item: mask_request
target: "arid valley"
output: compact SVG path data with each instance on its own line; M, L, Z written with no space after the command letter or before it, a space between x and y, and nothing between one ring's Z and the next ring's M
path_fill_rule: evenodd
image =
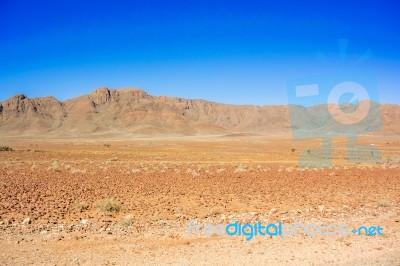
M344 161L345 141L339 138L334 140L334 167L326 169L306 169L297 167L297 158L300 152L319 145L316 141L294 141L289 138L239 135L227 135L207 137L145 138L129 140L47 139L21 139L10 136L6 142L14 151L0 151L0 182L1 190L0 207L0 260L2 265L91 265L176 264L185 265L213 263L243 265L253 262L261 264L296 264L299 260L307 264L384 265L399 265L400 214L399 210L400 196L400 142L399 138L362 138L359 143L376 145L382 152L383 160L378 164L348 164ZM194 219L201 223L258 222L298 222L345 223L353 226L366 225L381 225L384 229L384 236L313 237L293 236L286 239L259 236L247 242L243 237L188 235L187 229L188 221Z
M332 165L327 168L304 168L299 166L300 155L321 148L320 139L296 140L292 139L287 106L243 106L227 105L199 100L151 96L139 89L112 90L101 88L91 93L63 102L51 97L30 99L23 95L18 95L0 103L0 265L117 265L160 264L183 265L204 264L235 265L262 264L266 265L289 264L400 265L400 184L399 180L400 166L399 107L395 105L382 105L382 131L358 137L358 145L379 150L382 158L377 162L350 163L347 159L347 138L332 137ZM257 235L249 241L243 236L207 235L202 231L191 230L189 224L229 224L234 222L251 224L260 223L347 224L350 229L363 226L383 228L383 235L352 234L345 236L337 234L330 236L299 234L286 237ZM319 106L310 108L310 114L323 108Z

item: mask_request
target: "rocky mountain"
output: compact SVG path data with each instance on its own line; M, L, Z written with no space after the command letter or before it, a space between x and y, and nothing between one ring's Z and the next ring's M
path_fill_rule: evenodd
M95 135L131 136L155 136L159 135L172 136L204 135L241 133L270 134L291 134L291 126L288 106L269 106L233 105L223 104L202 100L195 100L171 97L153 96L139 89L116 89L100 88L89 94L61 102L53 97L37 98L29 98L23 95L17 95L5 101L0 103L0 135L6 136L19 134L34 135L72 136ZM400 106L386 104L380 106L383 128L378 134L393 135L400 135ZM306 108L310 114L317 113L320 106ZM329 124L324 126L329 129Z

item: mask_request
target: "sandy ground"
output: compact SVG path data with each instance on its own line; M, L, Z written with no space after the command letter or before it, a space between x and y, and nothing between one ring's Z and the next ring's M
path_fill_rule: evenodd
M319 142L299 141L275 137L247 136L177 138L121 140L33 140L28 138L24 140L3 139L0 144L11 146L15 151L0 152L0 265L140 265L144 264L201 265L217 264L222 265L275 264L304 265L400 265L400 179L400 138L365 138L359 142L379 148L384 158L380 164L348 164L345 160L345 139L334 139L333 167L326 169L304 169L298 167L298 156L302 151L318 148ZM195 219L197 223L227 224L237 221L241 223L297 223L347 223L351 228L361 226L380 226L384 228L383 236L369 236L363 235L306 237L301 234L284 239L280 237L258 236L247 242L243 236L226 236L188 235L188 222Z

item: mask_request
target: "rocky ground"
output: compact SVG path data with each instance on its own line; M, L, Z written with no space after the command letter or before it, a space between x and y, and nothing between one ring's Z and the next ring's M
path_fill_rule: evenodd
M344 160L344 144L341 139L334 143L334 167L327 169L304 169L297 166L299 152L317 147L318 143L298 143L285 139L254 137L207 139L145 139L128 141L90 142L86 140L48 142L27 140L7 142L15 151L0 151L0 265L72 265L201 264L243 265L252 263L261 264L293 264L400 265L400 213L399 209L400 197L399 165L400 145L396 139L382 141L366 139L364 144L371 143L380 149L384 158L380 164L347 164ZM188 236L188 222L193 219L199 223L226 224L237 221L243 223L277 223L347 223L350 227L379 225L384 228L384 236L306 237L301 235L286 238L257 236L247 242L243 236Z

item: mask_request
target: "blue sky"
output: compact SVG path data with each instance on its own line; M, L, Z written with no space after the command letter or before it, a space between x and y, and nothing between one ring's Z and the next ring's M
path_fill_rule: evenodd
M205 99L225 103L266 105L287 103L286 82L293 78L319 74L329 70L341 70L345 66L352 65L369 48L374 55L356 68L360 71L375 71L380 101L400 104L400 95L398 91L400 83L400 4L395 1L324 1L319 4L315 1L251 1L110 1L14 1L0 0L0 101L22 92L31 98L52 95L61 100L88 93L98 87L105 86L113 88L139 87L151 94ZM345 62L341 61L338 39L349 39ZM328 67L316 59L317 52L323 52L331 63Z

